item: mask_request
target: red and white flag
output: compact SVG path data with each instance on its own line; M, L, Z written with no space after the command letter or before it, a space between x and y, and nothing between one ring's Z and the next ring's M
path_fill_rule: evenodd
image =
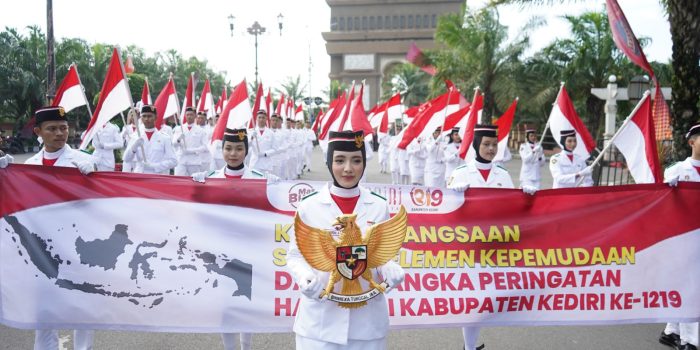
M497 153L493 160L497 162L505 160L505 152L508 146L509 134L511 129L515 114L517 103L519 99L516 96L516 98L509 107L499 119L495 123L498 127L497 133L498 143L498 148Z
M363 101L363 96L364 84L360 87L360 91L353 104L352 108L350 112L350 123L349 128L354 131L358 131L362 130L364 132L364 136L367 137L373 134L373 129L369 122L364 108Z
M273 97L271 93L271 89L269 88L268 87L268 92L265 98L265 110L268 115L268 117L271 116L273 109Z
M171 77L156 98L155 104L157 115L155 123L156 128L160 130L163 124L165 119L173 115L177 116L179 113L179 103L174 82Z
M400 93L396 93L395 95L391 97L387 103L387 111L386 115L387 119L387 128L389 122L396 122L396 120L403 119L402 111L404 107L401 102L401 97ZM388 128L387 131L388 133Z
M334 100L330 103L329 108L326 112L320 126L321 130L319 136L319 140L323 140L327 139L327 135L335 121L339 119L343 107L345 103L345 96L344 92L341 96Z
M236 86L232 94L226 104L219 120L213 132L212 140L219 140L223 139L223 134L226 128L231 129L235 129L246 128L251 117L252 111L248 98L247 86L245 80L244 80Z
M109 67L100 93L100 97L99 101L86 130L80 145L80 149L85 149L89 144L96 131L101 128L115 116L124 110L132 106L132 100L127 79L118 50L114 48Z
M367 115L367 119L368 119L373 129L378 127L381 121L381 117L384 111L386 103L381 103L383 104L378 104L371 108Z
M253 125L249 128L254 128L257 123L257 114L260 109L261 109L261 105L264 103L263 98L264 98L263 93L263 86L262 82L259 82L257 88L256 95L252 111L252 118L251 118Z
M185 115L184 111L189 107L194 108L194 92L193 79L194 73L192 73L189 78L182 107L181 120L181 125L186 123L185 119Z
M316 118L315 119L313 124L311 128L315 133L318 133L320 124L324 116L324 114L323 110L320 110Z
M464 133L466 129L466 125L468 120L468 114L472 105L468 103L466 106L451 114L446 117L443 131L440 136L446 136L451 133L453 128L459 128L459 134L462 139L464 137Z
M467 121L464 127L464 131L461 144L460 145L459 154L460 158L467 160L475 159L476 151L472 145L474 137L474 130L475 126L481 118L483 106L483 95L478 87L475 91Z
M635 108L630 117L620 128L612 141L617 148L622 152L626 160L630 174L633 176L635 183L660 183L663 181L661 168L657 150L655 135L654 122L652 116L651 98L648 91Z
M141 101L141 105L152 105L153 103L152 99L150 95L150 91L148 83L148 79L146 78L144 82L144 86L142 90Z
M225 104L227 100L227 97L226 88L224 85L221 96L219 100L216 105L216 113L219 114L221 113Z
M295 121L304 121L304 114L302 105L301 104L297 106L295 111L294 118Z
M398 147L404 150L416 138L428 139L437 128L442 128L444 124L446 116L451 114L459 110L461 105L466 105L466 101L453 86L448 88L447 92L430 101L429 106L418 113L403 135L403 138Z
M350 108L351 110L354 100L355 92L355 85L354 80L349 92L349 96L346 101L344 105L338 107L342 107L339 118L331 126L331 131L339 131L348 130L345 126L349 117L350 113Z
M560 143L561 131L575 129L577 136L577 147L573 152L587 159L595 146L595 141L592 137L584 124L577 114L572 102L563 84L562 85L550 115L548 123L553 137L559 146L563 149L563 145Z
M66 113L78 107L85 105L89 105L83 90L77 70L76 65L71 63L68 72L57 89L56 94L53 101L52 106L59 106L63 107Z
M204 111L206 112L207 118L213 118L215 114L214 108L213 97L211 91L209 79L206 79L200 99L197 108L197 112Z
M283 106L285 105L285 97L283 93L282 93L276 106L274 114L276 114L282 118L284 122L286 122L286 118L283 114L283 110L284 110ZM287 125L284 123L283 128Z

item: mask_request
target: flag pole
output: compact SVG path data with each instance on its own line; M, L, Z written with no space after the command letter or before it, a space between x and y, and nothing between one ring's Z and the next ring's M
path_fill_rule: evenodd
M179 99L177 96L177 92L175 91L176 96L175 97L176 104L176 108L178 112L174 119L175 119L176 123L176 125L180 126L181 132L183 136L184 134L184 129L182 124L180 120L181 109L179 103ZM169 80L172 80L173 76L173 72L169 72ZM183 144L185 148L187 148L186 141L184 137L183 138Z
M251 116L252 119L254 119L255 141L255 143L256 151L258 155L260 154L259 143L258 139L259 131L257 120L257 111L253 111L254 115ZM260 89L262 85L261 81L259 81L255 92L256 98L257 100L257 91ZM258 110L260 110L260 105L263 101L263 97L261 93L259 104L260 103L258 106ZM247 81L246 84L246 90L247 88Z
M87 99L81 79L77 70L77 67L73 61L69 67L69 71L71 66L76 66L76 75L78 79L81 89L80 89L82 93L86 103L86 106L88 110L91 120L93 116L93 115L88 99ZM101 144L101 142L99 138L99 133L95 132L95 136Z
M444 113L442 125L440 129L440 133L441 135L444 130L447 113L447 109L449 108L451 96L453 91L453 87L449 87L448 90L448 95L447 102ZM435 148L436 157L437 156L439 155L440 148L439 146ZM438 140L439 142L439 137Z
M126 85L127 93L130 104L130 113L135 116L136 129L139 139L141 136L140 130L138 122L139 115L135 109L130 89L127 77L125 71L123 63L121 60L121 51L119 47L116 47L117 52L121 71L126 81ZM140 148L141 150L142 156L144 160L144 163L147 162L145 151L145 149L142 144ZM119 112L123 120L124 120L122 112Z
M595 159L588 167L592 168L597 165L603 157L606 151L613 145L614 141L621 131L627 126L629 122L650 95L650 91L646 90L643 96L632 111L624 121L613 136L605 147L600 151L598 155ZM577 182L575 187L579 187L583 180L582 176Z

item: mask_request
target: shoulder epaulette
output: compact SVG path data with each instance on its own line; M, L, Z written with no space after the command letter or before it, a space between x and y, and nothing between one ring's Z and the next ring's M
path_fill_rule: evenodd
M376 196L380 198L385 201L387 200L386 198L374 192L370 191L371 194Z
M497 167L507 172L508 170L502 166L501 165L497 165Z
M252 173L262 177L264 177L266 176L262 173L254 169L253 168Z
M90 155L92 155L92 153L91 153L86 149L79 149L80 152Z
M456 169L460 169L468 166L465 164L463 165L462 165L456 168L455 171Z
M320 192L317 191L313 192L303 197L302 196L302 201L306 199L319 193Z
M215 174L217 172L215 171L211 171L205 176L208 177L209 177Z
M551 156L553 157L551 158L556 157L558 157L556 158L560 157L561 153L557 153Z

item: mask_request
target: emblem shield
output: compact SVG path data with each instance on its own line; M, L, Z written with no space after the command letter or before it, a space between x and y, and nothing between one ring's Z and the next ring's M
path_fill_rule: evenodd
M336 264L338 272L346 279L352 280L360 276L365 272L367 265L367 245L358 245L356 246L342 246L336 248Z

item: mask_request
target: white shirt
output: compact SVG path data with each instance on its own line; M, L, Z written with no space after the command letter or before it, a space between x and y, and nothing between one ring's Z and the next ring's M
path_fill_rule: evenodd
M169 171L177 165L177 161L170 138L165 132L154 129L149 130L145 129L141 129L141 139L143 139L143 147L146 156L147 168L144 164L141 147L134 147L138 137L133 138L127 147L124 153L124 161L136 163L133 169L133 173L141 173L169 175ZM152 131L153 133L149 141L145 131Z
M700 161L692 159L691 157L687 157L684 161L675 163L669 167L665 170L664 175L665 181L678 177L678 181L683 181L700 182L700 175L694 167L700 167Z
M569 152L568 153L573 155L573 161L567 155L567 151L563 151L556 154L551 157L549 166L553 179L553 189L575 187L577 182L579 180L575 175L587 167L586 159L575 153ZM593 183L591 175L586 175L581 185L583 187L589 187L593 185Z
M197 125L192 125L191 129L187 125L182 125L182 127L175 127L172 138L173 146L174 146L179 165L200 165L202 161L201 153L208 152L206 142L206 134L203 128ZM179 139L180 135L183 135L183 129L184 131L184 141Z
M528 142L526 142L520 145L519 153L522 161L520 176L520 181L522 182L526 181L539 182L541 179L541 167L545 164L545 159L541 146L535 152L535 145Z
M453 171L447 184L448 188L461 187L465 185L469 185L469 187L484 188L503 188L510 189L514 188L511 178L506 169L499 166L495 166L491 163L485 164L473 160L464 165L459 167ZM479 169L484 170L490 170L487 179L484 179Z
M93 137L92 142L95 149L93 156L98 164L104 167L110 168L114 168L115 164L114 150L123 148L124 144L124 140L118 127L108 121L102 128L98 129Z
M51 153L45 151L43 147L37 154L26 160L24 164L35 165L42 165L43 158L50 159L57 159L53 166L76 168L76 166L72 163L90 162L94 163L94 159L92 155L85 153L81 151L72 149L67 143L63 148L55 152Z

